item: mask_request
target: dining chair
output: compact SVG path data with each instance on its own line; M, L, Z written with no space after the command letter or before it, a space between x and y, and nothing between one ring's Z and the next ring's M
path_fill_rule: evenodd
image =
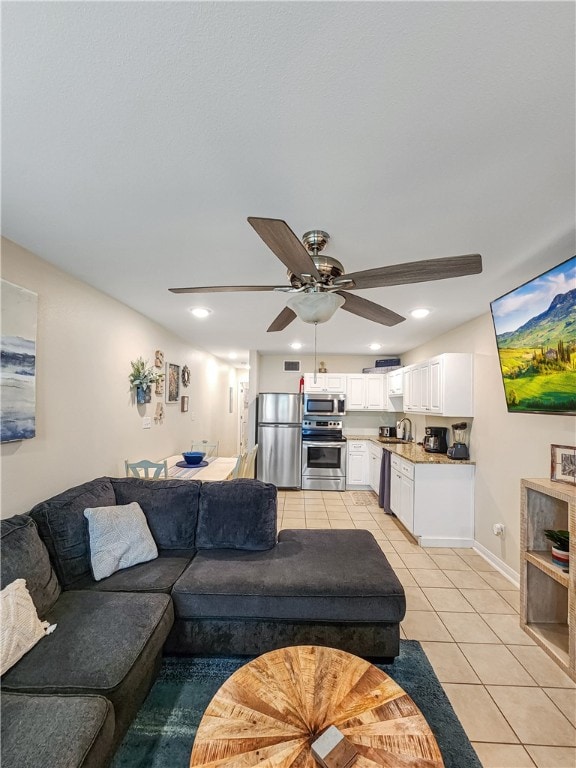
M247 454L242 470L242 474L241 477L250 478L254 478L255 461L258 449L258 444L256 444Z
M206 440L192 440L191 451L199 451L205 453L206 457L217 457L219 448L219 441L213 442Z
M167 460L158 463L147 460L142 460L138 462L129 462L125 460L126 477L132 477L156 480L163 478L168 479L168 471ZM153 472L151 476L149 474Z
M245 462L248 454L245 452L238 455L237 461L235 466L231 474L230 479L236 479L244 476L242 474Z

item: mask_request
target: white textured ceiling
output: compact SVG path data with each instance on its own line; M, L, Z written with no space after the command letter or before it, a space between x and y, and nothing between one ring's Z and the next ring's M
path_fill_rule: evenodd
M574 134L574 3L562 2L216 2L3 2L2 140L3 234L74 275L158 321L196 346L222 356L234 349L281 353L296 339L310 352L314 328L297 320L281 333L267 334L265 329L286 303L285 293L249 293L176 296L166 290L177 285L285 284L285 269L246 222L246 216L284 218L298 235L313 227L328 230L332 239L325 253L342 261L347 272L400 262L479 252L484 259L484 274L445 281L357 292L404 315L417 305L433 309L426 322L411 319L391 329L340 311L317 331L320 352L366 354L369 341L384 344L380 354L402 352L489 310L489 301L574 253L575 167ZM195 304L212 307L213 315L201 323L186 311Z

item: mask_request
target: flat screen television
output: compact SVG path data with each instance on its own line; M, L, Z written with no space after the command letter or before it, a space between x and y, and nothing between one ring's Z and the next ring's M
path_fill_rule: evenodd
M508 412L556 414L576 414L576 255L490 303Z

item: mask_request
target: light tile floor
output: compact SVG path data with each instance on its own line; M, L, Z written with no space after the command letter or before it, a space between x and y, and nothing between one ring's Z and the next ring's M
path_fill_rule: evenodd
M397 522L378 507L376 495L366 491L329 492L309 491L280 491L279 496L279 528L364 528L372 532L405 587L407 599L407 615L401 626L401 637L420 641L432 665L485 768L576 768L576 686L519 627L519 590L472 549L423 549L414 543Z

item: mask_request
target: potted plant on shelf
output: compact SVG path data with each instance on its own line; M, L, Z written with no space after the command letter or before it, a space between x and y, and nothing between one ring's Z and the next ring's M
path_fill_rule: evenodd
M544 532L547 539L549 539L553 544L551 553L552 557L552 561L554 564L567 569L569 564L569 532L566 530L562 530L546 529Z
M136 389L136 399L139 404L150 402L151 396L150 388L151 384L163 378L164 374L160 373L151 366L141 356L135 360L131 362L132 370L129 376L130 386Z

